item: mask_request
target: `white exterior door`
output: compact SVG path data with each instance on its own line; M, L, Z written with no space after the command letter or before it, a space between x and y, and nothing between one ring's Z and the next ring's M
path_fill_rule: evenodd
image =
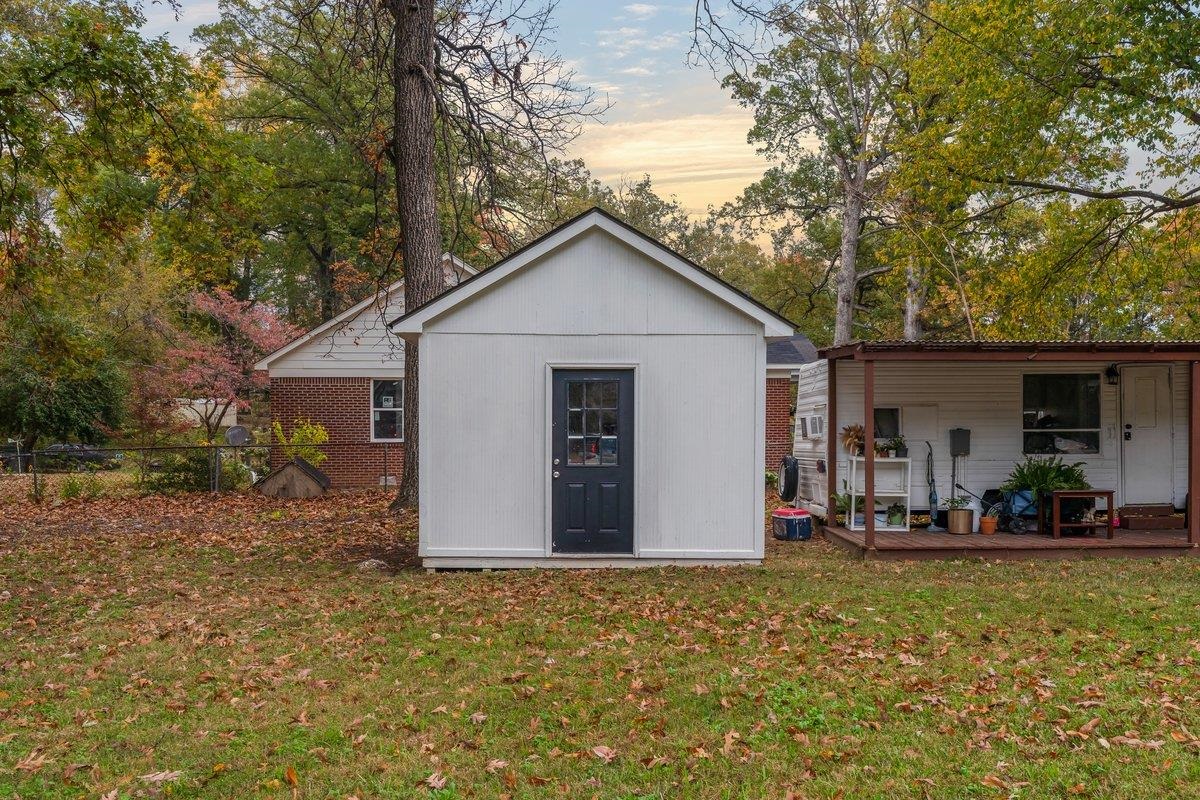
M1173 503L1173 448L1169 366L1131 366L1121 369L1121 444L1123 492L1121 500L1122 504Z

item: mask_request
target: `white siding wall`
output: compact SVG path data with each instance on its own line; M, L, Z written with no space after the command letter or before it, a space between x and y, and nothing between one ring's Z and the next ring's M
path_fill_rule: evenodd
M423 557L542 558L550 556L549 365L635 366L635 554L644 559L753 559L762 557L765 402L765 344L762 326L602 232L585 236L427 325L421 337L421 553Z
M926 433L912 430L915 423L935 431L930 438L934 450L936 487L942 499L951 494L949 429L959 427L971 429L971 455L960 460L958 481L977 495L1004 482L1014 463L1022 459L1022 375L1026 373L1103 372L1107 364L1095 362L1031 363L1008 362L972 363L876 362L876 407L900 407L903 430L913 461L913 507L928 507L925 476ZM1091 485L1117 490L1118 503L1121 495L1119 389L1101 381L1101 453L1094 455L1064 455L1067 461L1082 461ZM1182 507L1186 493L1188 392L1186 365L1175 364L1172 371L1173 420L1175 448L1164 457L1174 459L1174 504ZM861 362L842 361L838 365L837 397L838 419L827 425L827 435L839 436L842 426L863 423L863 368ZM825 457L825 441L802 440L797 429L795 452L801 467L802 502L825 512L825 475L816 475L816 460ZM797 406L797 418L827 401L827 362L818 362L801 369ZM846 455L839 446L838 487L847 476Z
M404 314L405 307L402 283L398 282L371 299L363 309L271 363L268 372L273 377L402 377L404 373L404 341L388 328L387 324ZM443 271L447 286L455 286L468 274L448 259L443 259Z
M594 230L583 234L507 279L425 326L440 333L461 332L491 332L541 334L748 334L753 321L712 295L697 288L605 232Z

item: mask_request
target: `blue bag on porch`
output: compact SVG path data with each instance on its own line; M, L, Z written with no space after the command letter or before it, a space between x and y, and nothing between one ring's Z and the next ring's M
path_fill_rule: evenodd
M1013 516L1033 517L1037 515L1037 504L1032 491L1028 490L1004 491L1004 499L1006 506L1006 513Z

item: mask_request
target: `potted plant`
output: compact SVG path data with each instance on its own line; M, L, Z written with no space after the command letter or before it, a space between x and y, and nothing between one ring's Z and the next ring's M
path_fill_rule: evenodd
M887 449L893 453L896 457L903 458L908 457L908 450L906 441L902 435L898 435L888 440L886 444Z
M893 455L888 446L888 442L884 441L876 441L873 448L876 456L880 458L887 458Z
M1067 463L1057 456L1042 458L1028 456L1025 461L1015 465L1008 478L1000 487L1015 515L1038 514L1041 498L1052 491L1091 488L1084 473L1084 462ZM1063 517L1074 521L1080 518L1091 508L1091 502L1085 498L1065 501L1063 508Z
M893 526L907 526L908 518L904 504L897 502L890 505L886 511L886 520L888 525Z
M949 533L963 535L972 533L974 518L974 510L967 507L970 499L962 496L954 496L945 499L942 504L947 510L947 516L948 520L947 529Z
M992 535L996 533L998 522L998 517L984 514L980 518L980 528L979 532L984 535Z
M841 445L853 456L862 455L864 451L865 441L865 430L863 426L858 424L844 426L841 432Z
M848 526L852 523L859 524L864 521L860 518L864 507L864 498L858 496L855 500L853 521L850 516L850 495L845 480L843 483L844 493L834 493L833 498L834 509L839 522Z

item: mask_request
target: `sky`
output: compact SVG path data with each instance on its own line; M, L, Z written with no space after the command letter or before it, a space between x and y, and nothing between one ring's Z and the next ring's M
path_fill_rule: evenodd
M622 0L561 0L556 10L556 49L577 74L577 82L592 87L600 99L612 104L599 122L589 123L569 154L583 159L595 177L612 184L650 174L660 195L674 195L690 213L697 215L734 198L765 171L766 163L745 140L752 121L750 113L734 104L706 66L688 66L694 7L690 1L629 3ZM179 20L164 4L147 6L147 35L165 34L176 46L195 51L189 35L195 27L218 18L218 0L182 0Z

